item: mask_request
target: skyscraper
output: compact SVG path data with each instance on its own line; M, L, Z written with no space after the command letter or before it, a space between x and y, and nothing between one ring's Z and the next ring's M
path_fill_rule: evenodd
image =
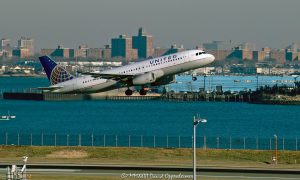
M114 38L111 40L112 48L112 57L119 57L127 59L125 60L130 60L137 59L137 51L136 49L132 49L132 38L128 37L125 35L120 35L119 38Z
M10 44L10 39L8 39L2 38L0 41L0 51L6 50L11 47Z
M28 54L29 56L33 56L34 54L34 40L32 38L20 37L22 38L18 40L18 49L28 49Z
M145 58L145 59L151 56L153 56L153 37L145 32L143 28L139 28L138 35L139 36L133 36L132 39L133 48L138 50L138 57L141 58Z
M10 39L8 39L2 38L0 41L0 51L2 55L0 56L9 57L9 58L12 57L12 48L10 43Z

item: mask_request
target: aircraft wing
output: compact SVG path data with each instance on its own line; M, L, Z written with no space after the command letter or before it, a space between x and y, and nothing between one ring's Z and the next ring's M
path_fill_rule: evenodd
M51 91L56 90L64 87L62 86L51 86L47 87L38 87L35 89L42 90L47 90Z
M87 75L91 75L93 77L99 77L105 79L112 79L118 81L127 81L127 80L132 78L134 75L118 74L106 74L94 72L82 72L81 74Z

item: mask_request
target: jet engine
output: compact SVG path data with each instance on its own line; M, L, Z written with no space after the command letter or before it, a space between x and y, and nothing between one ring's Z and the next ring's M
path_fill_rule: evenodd
M157 86L166 85L172 83L176 82L175 81L175 75L167 75L169 76L165 76L156 80L157 81L151 84L153 86Z
M156 80L164 75L163 71L159 70L151 72L150 72L143 74L135 76L132 80L133 85L142 85L154 83Z

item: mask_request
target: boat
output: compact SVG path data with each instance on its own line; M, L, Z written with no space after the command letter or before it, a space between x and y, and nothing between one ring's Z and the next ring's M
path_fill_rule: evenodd
M240 80L234 80L234 82L240 82Z
M0 116L0 121L15 119L17 117L15 116L11 116L9 112L8 111L8 115Z

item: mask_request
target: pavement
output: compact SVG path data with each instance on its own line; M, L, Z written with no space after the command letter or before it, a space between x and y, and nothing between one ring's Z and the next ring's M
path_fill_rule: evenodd
M27 164L27 172L33 174L41 174L55 177L56 175L79 176L86 177L90 176L103 177L109 177L119 179L160 179L164 180L175 179L192 179L192 167L168 166L155 166L121 165L105 165L85 164L87 165L77 164ZM220 180L230 179L237 180L253 179L274 180L300 180L300 170L296 169L266 169L251 167L223 167L201 166L197 168L197 176L199 179ZM0 174L5 175L7 164L0 164Z

